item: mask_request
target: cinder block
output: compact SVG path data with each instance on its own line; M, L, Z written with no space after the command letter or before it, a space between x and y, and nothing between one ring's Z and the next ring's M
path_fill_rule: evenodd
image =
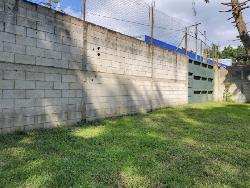
M4 10L4 2L0 2L0 12L3 12Z
M35 99L16 99L15 102L15 108L18 108L31 107L35 106ZM41 104L40 106L42 106Z
M2 32L0 32L0 41L11 42L11 43L15 43L15 35L13 34Z
M76 82L76 80L77 80L75 75L62 75L62 82Z
M20 117L14 118L14 127L18 127L27 125L31 125L35 123L35 116L31 116L27 117L23 116L18 116Z
M10 23L6 23L5 26L5 32L14 34L24 36L26 35L26 32L25 27L11 24Z
M26 49L27 56L28 55L40 57L45 57L45 54L44 49L37 48L35 47L27 46Z
M4 119L0 119L0 129L4 129L8 128L13 127L14 121L14 119L12 118L2 118Z
M62 42L62 36L53 34L51 33L46 33L46 41L54 42L57 43L61 44Z
M25 46L21 45L17 45L12 43L4 42L4 51L7 52L14 53L25 54L26 50Z
M43 98L45 94L44 90L26 90L26 98Z
M19 112L25 116L33 116L45 114L45 110L44 107L33 107L29 108L23 108L22 111Z
M49 50L45 50L45 54L44 57L54 59L62 59L62 53L60 52Z
M40 48L50 50L57 50L55 48L55 44L54 43L49 41L41 40L38 39L37 42L37 47Z
M9 14L4 12L0 12L0 20L1 22L13 24L13 25L16 24L16 16L13 14Z
M36 60L36 65L46 66L51 67L66 68L68 68L68 62L66 61L54 59L50 59L37 57Z
M0 52L0 61L9 62L14 63L14 53L4 52Z
M44 81L45 77L45 73L35 72L26 72L26 80L33 80L40 81Z
M37 25L37 30L38 30L50 33L54 33L54 26L52 25L46 25L42 23L38 22Z
M53 89L53 82L48 82L36 81L36 89Z
M45 80L48 81L61 82L61 75L59 74L47 74L46 72L45 76Z
M0 89L14 89L14 80L0 80Z
M20 54L15 54L15 63L25 64L34 65L35 65L36 61L35 60L35 56L24 55Z
M26 14L27 14L27 18L37 20L38 13L36 12L38 11L30 10L27 9Z
M83 83L82 84L78 83L70 83L69 85L69 89L71 89L76 90L74 89L78 90L77 89L79 90L84 88Z
M18 99L25 98L25 90L3 90L3 98L10 99Z
M68 120L70 120L81 119L82 117L82 113L80 112L68 112Z
M83 97L83 93L82 90L63 90L62 92L62 96L65 97L80 97L78 98Z
M54 82L54 89L69 89L69 83L68 83Z
M4 23L2 22L0 22L0 31L4 31Z
M36 29L36 22L37 21L33 20L23 17L17 16L17 25L29 28Z
M31 46L36 47L36 41L37 39L36 38L32 38L24 36L18 36L17 34L16 39L16 44L28 46Z
M28 37L40 39L45 40L45 32L36 30L34 29L27 28L27 35Z
M50 98L57 98L62 96L62 91L60 90L45 90L45 97Z
M18 70L14 71L16 70L12 71L9 71L5 70L4 73L4 79L9 80L25 80L25 72L23 71L16 71Z
M14 106L14 99L0 99L0 109L6 108L7 109L13 108Z
M35 81L27 81L15 80L15 89L35 89Z
M3 43L4 42L0 41L0 51L3 51Z

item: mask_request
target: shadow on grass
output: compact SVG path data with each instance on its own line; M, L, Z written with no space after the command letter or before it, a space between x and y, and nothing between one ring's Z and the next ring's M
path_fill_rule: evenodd
M0 137L0 187L123 187L180 187L203 186L220 187L224 186L233 187L250 187L250 144L249 139L250 131L249 120L250 110L249 105L213 104L193 105L175 109L166 109L148 114L125 117L104 121L97 126L87 125L71 128L65 128L50 130L35 131L22 135L6 135Z

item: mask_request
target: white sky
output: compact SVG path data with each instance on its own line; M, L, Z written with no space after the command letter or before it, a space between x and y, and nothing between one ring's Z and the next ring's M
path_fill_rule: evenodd
M226 20L232 15L229 13L219 13L220 10L227 10L227 7L221 5L221 2L229 2L231 0L209 0L211 1L208 5L202 0L155 0L157 9L170 16L172 16L181 20L187 25L197 22L201 22L202 24L199 28L200 32L206 30L209 40L222 47L230 45L235 47L241 43L238 41L234 41L238 34L237 30L230 21ZM106 16L148 24L148 8L138 5L131 5L131 2L141 2L142 0L87 0L89 8L92 13L102 15L100 16L91 14L87 16L87 20L111 29L133 36L148 35L148 28L111 19L101 16ZM159 29L155 33L159 32L157 38L164 41L164 37L169 42L176 45L181 38L182 34L168 30L163 31ZM73 15L81 15L79 6L82 1L76 0L77 1L62 0L66 7L67 12ZM177 29L181 27L180 24L172 22L168 23L164 17L164 15L160 15L158 24L166 28L173 27L172 29ZM250 8L244 11L246 22L250 22ZM192 2L195 2L195 7L197 12L197 16L194 16L192 8ZM149 2L153 0L144 0Z
M192 9L192 4L193 0L155 0L157 9L159 9L170 15L172 15L183 20L193 23L196 21L203 23L200 27L201 30L207 30L208 38L221 46L230 45L235 46L241 43L237 42L231 40L235 40L237 35L238 35L237 30L230 21L226 20L232 15L229 13L219 13L220 10L227 10L227 7L221 5L221 2L228 2L231 0L209 0L212 1L208 4L204 3L203 0L195 0L196 8L197 12L197 16L195 18ZM248 22L250 18L250 9L246 9L244 13L245 14L246 22Z

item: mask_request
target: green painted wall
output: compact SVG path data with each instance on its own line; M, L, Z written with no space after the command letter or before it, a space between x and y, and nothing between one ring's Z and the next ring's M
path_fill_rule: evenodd
M189 103L199 103L203 102L212 101L213 100L213 96L214 74L214 70L212 65L210 65L203 63L198 62L190 59L189 62L188 84L188 95Z

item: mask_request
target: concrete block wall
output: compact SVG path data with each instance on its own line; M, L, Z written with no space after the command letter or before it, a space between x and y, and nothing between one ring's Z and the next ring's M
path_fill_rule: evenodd
M69 125L82 120L92 121L97 119L147 111L164 107L187 104L187 58L165 50L145 44L146 43L99 26L94 25L50 9L21 0L0 0L0 7L0 114L0 132L4 133L22 130L54 127L60 125Z

